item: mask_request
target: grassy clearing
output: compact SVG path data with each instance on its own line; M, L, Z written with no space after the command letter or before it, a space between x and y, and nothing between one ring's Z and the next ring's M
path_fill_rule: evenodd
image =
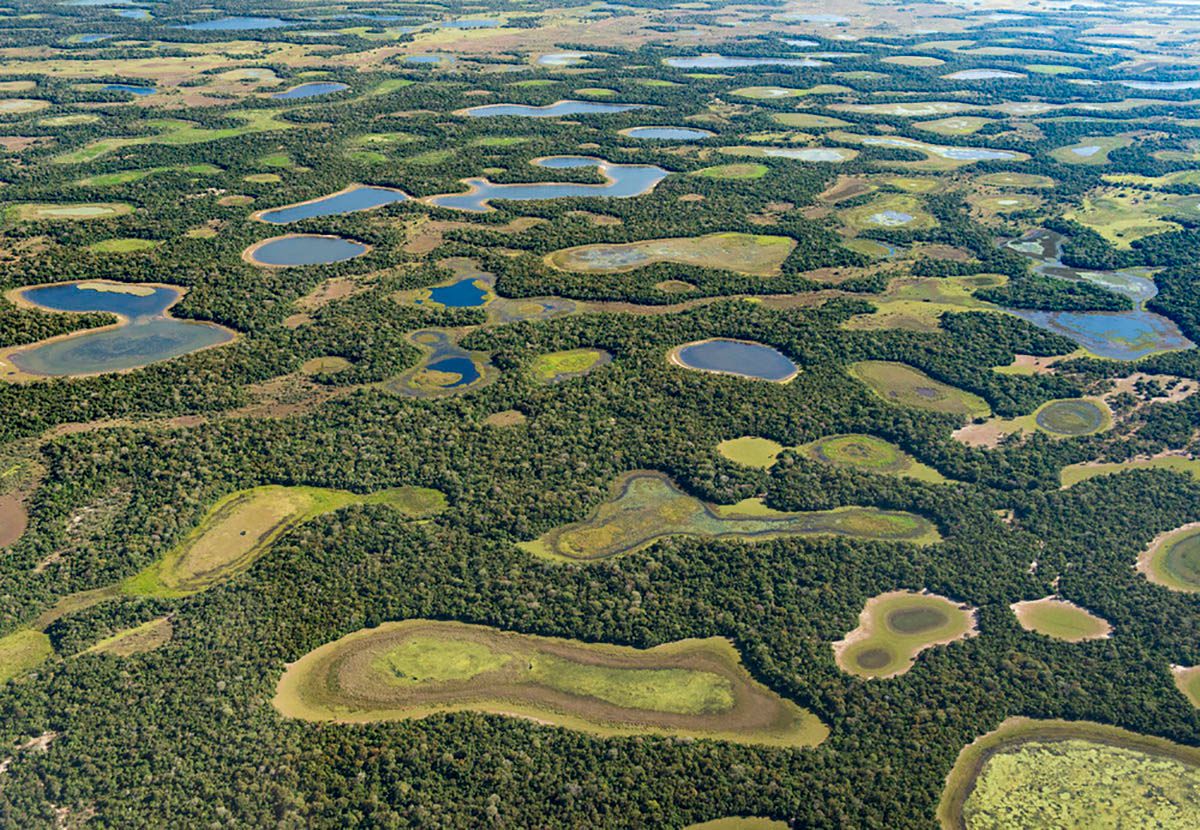
M761 178L768 173L769 169L766 165L752 163L733 163L735 164L720 165L704 168L691 174L704 177L725 180L752 180Z
M882 361L861 361L850 366L850 374L867 385L877 395L892 404L931 411L977 417L990 415L991 410L987 402L972 393L932 379L919 370L902 363Z
M1200 480L1200 459L1193 459L1180 456L1165 456L1149 459L1139 459L1122 462L1104 463L1096 463L1086 462L1067 466L1060 472L1060 480L1064 488L1092 478L1131 470L1152 469L1163 470L1186 474Z
M128 214L133 211L133 207L124 203L88 203L76 204L28 203L13 206L9 209L11 217L21 221L82 221L111 218Z
M1073 144L1060 147L1050 151L1051 157L1064 164L1097 165L1109 164L1109 153L1116 149L1126 147L1133 143L1131 138L1124 136L1100 136L1098 137L1087 137Z
M530 363L530 371L536 380L543 383L554 383L573 377L580 376L609 361L611 357L608 353L599 349L582 348L538 355Z
M154 248L161 244L159 241L134 238L115 238L98 242L86 247L90 252L110 254L115 253L128 253L147 250Z
M1175 684L1178 689L1189 701L1195 708L1200 708L1200 667L1185 667L1177 666L1172 668Z
M617 479L611 497L584 520L556 528L536 540L518 545L531 554L558 562L595 562L634 552L667 537L733 538L752 541L792 536L837 535L868 539L929 544L941 539L933 523L915 514L858 507L808 512L782 512L766 507L760 500L752 499L733 505L709 505L680 491L670 479L658 473L635 471Z
M155 650L170 641L173 635L173 627L168 617L162 617L119 632L98 642L83 652L85 654L106 654L118 657L126 657Z
M934 101L923 101L919 102L904 102L869 104L837 104L830 106L831 110L858 114L897 117L926 117L950 115L975 108L970 105L960 102Z
M763 277L777 275L783 263L795 247L797 242L789 237L740 233L717 233L696 237L655 239L623 244L594 244L565 249L548 254L545 261L554 268L585 273L616 273L629 271L661 262L716 268Z
M1200 523L1190 523L1181 527L1156 537L1138 559L1136 568L1152 582L1175 591L1194 593L1200 592Z
M934 67L944 65L945 61L931 56L915 55L899 55L881 58L881 62L897 65L913 67Z
M802 112L796 113L777 113L772 116L773 120L786 126L802 129L823 129L847 126L848 122L834 117Z
M489 426L500 428L514 427L523 424L527 421L527 416L518 410L510 409L490 414L484 418L484 423Z
M1169 220L1174 216L1193 216L1196 212L1199 200L1194 196L1184 196L1146 191L1141 189L1118 187L1101 187L1084 196L1079 205L1067 211L1064 216L1094 230L1117 248L1128 250L1134 241L1156 234L1180 229L1181 225Z
M922 202L914 196L906 194L883 194L862 205L840 211L840 217L847 226L857 231L887 229L920 230L930 229L937 226L937 220L925 210Z
M870 598L859 615L859 626L833 645L836 662L843 671L867 679L880 679L902 675L912 668L919 653L928 648L949 643L975 635L975 610L937 595L907 591L894 591Z
M247 569L268 550L274 541L296 526L314 517L356 504L386 504L414 517L428 516L445 508L444 496L436 490L408 487L382 491L364 496L345 491L311 487L265 486L233 493L217 502L188 536L160 560L122 584L121 589L125 594L167 597L187 596L212 587Z
M971 116L953 116L936 120L915 122L913 126L925 131L947 136L971 135L991 123L993 119Z
M25 99L15 98L13 99L0 99L0 117L18 116L43 110L51 106L49 101L38 99Z
M789 159L811 163L841 163L852 160L858 156L858 151L843 147L803 147L738 145L718 148L722 154L755 158L776 158Z
M221 172L221 168L210 164L200 163L189 165L173 165L103 174L82 178L76 182L79 186L92 187L111 187L141 180L153 175L172 172L180 172L197 175L213 175Z
M1010 419L995 418L981 423L973 423L955 431L954 437L969 445L995 447L1005 436L1039 432L1055 438L1071 438L1094 434L1110 429L1113 423L1111 410L1101 398L1055 399L1040 406L1031 414Z
M968 197L968 202L986 217L1036 209L1043 204L1041 197L1035 195L1015 193L1004 193L1000 194L973 194Z
M49 638L44 633L28 630L20 630L0 638L0 685L35 668L54 654Z
M973 293L981 287L997 287L1005 284L1007 280L1003 275L985 275L963 277L933 278L915 278L905 277L893 279L882 297L870 299L877 310L871 314L855 315L844 324L845 328L854 330L899 329L927 332L938 331L940 316L947 311L956 312L967 310L994 310L993 306L974 298Z
M1037 188L1041 189L1055 187L1057 183L1053 178L1045 175L1010 172L997 172L983 175L975 179L977 183L988 186L1026 188Z
M755 682L745 670L735 649L726 639L686 640L645 650L528 635L454 622L408 620L359 631L316 649L289 666L280 680L273 703L285 716L309 720L350 722L416 719L443 712L472 711L528 718L604 737L641 734L695 737L788 747L811 746L821 742L829 731L816 717Z
M170 146L183 146L214 141L257 133L295 129L298 125L280 119L280 110L242 110L228 113L229 118L243 121L242 126L219 129L212 129L201 127L191 122L173 119L156 119L145 122L147 126L158 131L157 135L122 138L107 138L94 141L82 147L56 156L53 161L59 164L78 164L90 162L104 155L124 148L146 144L160 144Z
M832 95L853 92L850 88L841 85L819 84L808 88L795 88L772 86L750 86L733 90L728 94L736 96L756 100L770 100L788 98L806 97L816 95Z
M789 830L786 822L759 817L726 817L687 826L684 830Z
M949 776L937 811L942 830L978 830L1001 827L1070 827L1089 828L1156 827L1165 830L1183 830L1194 827L1200 810L1200 750L1161 739L1095 723L1009 718L996 730L984 735L962 750Z
M1037 600L1018 602L1010 606L1022 627L1026 630L1068 642L1080 642L1088 640L1107 638L1111 632L1111 625L1101 618L1065 600L1051 596Z
M783 445L766 438L751 436L746 436L723 441L717 446L718 454L739 465L763 469L769 468L775 464L779 453L786 449Z
M845 434L825 437L803 445L787 448L771 439L749 436L723 441L717 447L719 454L735 463L766 470L776 463L779 454L786 448L814 461L852 468L871 473L911 477L931 483L944 483L950 481L934 469L917 461L894 444L874 436L862 434Z

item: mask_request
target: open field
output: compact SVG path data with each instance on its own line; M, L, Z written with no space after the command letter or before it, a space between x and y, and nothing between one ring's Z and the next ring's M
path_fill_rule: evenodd
M1200 667L1192 667L1172 666L1172 672L1175 685L1194 707L1200 708Z
M1051 157L1064 164L1102 165L1110 163L1109 153L1116 149L1129 146L1132 142L1130 138L1123 136L1101 136L1084 138L1073 144L1060 147L1050 151Z
M624 244L596 244L564 249L550 254L545 258L548 264L558 269L588 273L619 273L661 262L668 262L727 270L759 276L777 275L783 262L796 246L796 241L788 237L740 233L716 233L703 236L649 240Z
M1200 459L1193 459L1181 456L1162 456L1149 459L1138 459L1122 462L1099 463L1087 462L1065 466L1059 475L1063 487L1069 487L1080 482L1099 476L1134 470L1152 469L1165 470L1190 475L1200 481Z
M0 117L24 115L45 109L50 106L50 102L45 100L13 98L14 99L0 99Z
M156 174L172 172L182 172L197 175L213 175L221 172L220 168L210 164L199 163L188 165L176 165L123 171L114 173L100 174L80 179L77 184L86 187L107 187L120 185L140 180Z
M942 830L978 830L1013 827L1154 827L1170 830L1193 828L1200 809L1200 750L1110 726L1087 722L1009 718L996 730L980 737L962 750L947 780L937 812Z
M800 129L826 129L847 126L848 122L834 117L804 112L795 113L777 113L772 116L773 120L783 125Z
M832 435L797 447L786 447L766 438L746 436L721 442L717 447L719 454L733 462L745 466L767 469L774 466L781 451L789 449L813 460L874 473L911 477L931 483L942 483L949 481L934 469L917 461L894 444L874 436L862 434Z
M1042 175L1011 172L1002 172L986 174L978 177L975 181L982 185L1000 187L1031 188L1041 189L1054 187L1057 183L1051 177Z
M806 88L796 88L772 86L753 86L736 89L729 92L730 95L757 100L771 100L804 97L819 95L836 95L851 92L849 88L841 85L831 84L819 84Z
M429 516L445 507L444 496L435 490L409 487L387 490L363 496L345 491L308 487L285 487L271 485L233 493L217 502L188 536L160 560L122 584L122 591L127 594L171 597L186 596L214 586L247 569L265 553L276 539L296 526L316 516L355 504L386 504L414 517Z
M420 718L443 712L472 711L524 718L604 736L647 734L683 736L790 747L811 746L821 742L829 731L816 717L751 679L730 641L720 638L680 641L645 650L530 635L453 622L410 619L356 632L314 650L288 666L279 682L273 704L284 716L319 721L363 722Z
M87 246L87 250L96 253L128 253L146 250L156 247L161 244L159 241L133 238L114 238L100 241Z
M765 165L754 163L732 163L734 164L719 165L702 169L694 172L693 175L722 180L750 180L762 178L769 172L769 168Z
M996 310L994 306L974 298L974 292L981 288L1003 286L1008 280L1002 275L981 274L961 277L928 278L916 277L901 277L892 279L883 295L872 296L870 301L877 309L872 313L853 316L843 324L845 329L857 330L900 329L924 332L938 331L940 318L944 312L959 312L967 310Z
M172 625L168 617L161 617L132 628L121 631L98 642L83 652L84 654L93 653L107 654L119 657L126 657L155 650L170 641L173 634Z
M788 826L785 822L759 817L727 817L690 825L683 830L788 830Z
M764 469L770 468L776 463L779 453L786 449L783 445L766 438L751 436L725 440L718 444L717 450L720 455L739 465Z
M48 636L38 631L19 630L0 638L0 684L5 683L37 666L54 654Z
M27 526L28 518L21 494L12 492L0 494L0 548L6 547L16 542L23 534Z
M843 671L867 679L881 679L902 675L912 668L919 653L927 648L947 644L976 634L975 610L941 596L923 592L893 591L868 599L859 617L859 626L833 645L836 662Z
M1068 642L1079 642L1095 639L1104 639L1110 635L1112 628L1108 622L1070 602L1054 596L1050 596L1038 600L1018 602L1010 606L1022 627L1026 630Z
M133 211L132 206L122 203L84 203L80 204L29 203L14 205L9 208L11 217L21 221L81 221L111 218L128 214Z
M940 135L951 136L967 135L975 133L992 122L992 119L973 116L953 116L945 118L927 121L915 122L914 126L922 130Z
M865 384L877 395L892 404L937 412L975 417L990 415L990 406L981 398L969 392L932 379L919 370L902 363L883 361L862 361L852 365L849 370L851 375Z
M1200 522L1193 522L1158 536L1151 543L1138 557L1136 568L1152 582L1175 591L1194 593L1200 592Z
M1113 423L1112 413L1105 401L1099 398L1074 398L1050 401L1042 405L1031 414L1009 419L994 418L984 422L969 424L954 432L955 438L971 446L995 447L1005 436L1038 432L1057 438L1081 437L1105 431L1111 428Z
M773 510L754 498L729 506L707 504L682 492L668 477L657 473L638 471L621 476L614 485L612 497L582 521L555 528L534 541L522 543L518 546L532 554L558 562L593 562L638 551L662 539L675 536L691 536L705 538L733 538L748 542L789 536L836 535L883 541L901 541L926 545L941 539L934 525L925 518L909 513L862 507L848 507L835 510L791 513Z
M842 221L850 228L857 231L882 229L923 230L932 228L938 225L936 219L924 209L922 202L916 197L905 194L884 194L876 197L866 204L843 210L840 214Z
M583 375L611 360L611 355L603 350L595 349L582 348L538 355L530 362L530 370L538 382L552 383Z
M823 163L836 164L854 160L858 155L858 151L843 147L773 146L738 145L718 148L722 154L754 158L781 158L810 163Z
M1155 192L1123 187L1100 187L1083 197L1078 206L1067 211L1064 216L1097 232L1118 249L1128 250L1133 242L1148 236L1182 228L1172 217L1193 217L1197 210L1198 197Z

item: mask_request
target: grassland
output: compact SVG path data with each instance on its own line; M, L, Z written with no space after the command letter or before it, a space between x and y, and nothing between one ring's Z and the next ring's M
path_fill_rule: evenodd
M874 436L862 434L849 434L825 437L801 446L787 448L769 439L751 436L722 441L717 448L722 456L740 465L764 469L774 466L781 451L788 449L816 461L858 469L866 472L910 477L931 483L943 483L949 481L934 469L917 461L894 444Z
M787 822L758 817L725 817L687 826L684 830L788 830Z
M996 446L1002 438L1011 435L1038 432L1057 438L1069 438L1095 434L1110 429L1113 423L1111 410L1101 398L1073 398L1050 401L1040 406L1031 414L1010 419L995 418L981 423L970 424L956 431L954 437L971 446Z
M166 597L186 596L212 587L247 569L265 553L276 539L296 526L317 516L355 504L386 504L414 517L432 515L445 507L444 496L435 490L408 487L382 491L364 496L345 491L311 487L287 487L271 485L232 493L216 503L187 537L160 560L122 584L121 589L125 594Z
M695 172L691 175L724 180L752 180L761 178L767 174L769 170L767 166L755 163L735 163L731 164L720 165L704 168Z
M210 164L199 163L188 165L173 165L103 174L83 178L77 181L78 185L85 187L111 187L138 181L153 175L172 172L181 172L196 175L213 175L221 172L220 168Z
M924 209L922 202L914 196L906 194L883 194L862 205L841 211L840 217L847 226L855 231L889 229L918 230L930 229L937 225L936 219Z
M847 126L848 122L834 117L804 112L778 113L772 116L773 120L783 125L800 129L826 129Z
M1175 591L1191 593L1200 593L1200 522L1193 522L1156 537L1138 559L1136 569L1152 582Z
M833 645L835 660L843 671L867 679L880 679L902 675L911 669L918 654L928 648L953 642L976 634L975 611L941 596L921 592L893 591L869 599L859 615L859 626Z
M988 173L975 179L977 183L988 186L1044 189L1053 187L1057 184L1054 179L1048 176L1033 174L1010 172Z
M784 261L797 245L790 237L741 233L715 233L697 237L654 239L624 244L593 244L559 250L546 256L546 263L558 269L588 273L620 273L662 262L714 268L760 276L777 275Z
M570 350L538 355L532 360L529 368L535 379L543 383L552 383L584 375L598 366L608 362L611 358L610 354L600 349L579 348Z
M679 641L646 650L528 635L454 622L408 620L359 631L314 650L289 666L279 681L273 704L284 716L316 721L361 722L422 718L442 712L471 711L525 718L605 737L644 734L703 738L786 747L814 746L829 734L819 719L752 680L731 643L723 638Z
M786 449L783 445L766 438L751 436L746 436L723 441L717 446L718 454L739 465L763 469L771 468L776 462L779 453Z
M1036 209L1043 204L1041 197L1035 195L1018 193L977 193L970 196L967 201L986 217Z
M914 126L922 130L945 136L956 136L973 134L992 122L992 119L974 116L952 116L945 118L927 121L915 122Z
M242 121L242 125L235 127L212 129L199 126L192 122L172 119L156 119L145 122L146 126L157 131L156 135L100 139L57 156L52 160L59 164L78 164L90 162L102 156L128 147L146 144L159 144L169 146L183 146L214 141L257 133L295 129L298 125L280 119L281 110L242 110L228 113L229 118Z
M1200 809L1200 750L1114 727L1086 722L1011 718L962 750L947 780L937 814L943 830L981 830L985 828L1048 827L1106 828L1151 827L1173 830L1193 828Z
M1071 643L1107 638L1111 632L1111 625L1101 618L1072 603L1053 596L1036 600L1013 603L1011 607L1020 624L1026 630Z
M121 657L126 657L155 650L170 641L173 634L173 627L168 617L161 617L119 632L98 642L83 652L85 654L97 653Z
M16 542L23 534L27 526L28 516L20 493L10 492L0 494L0 548L6 547Z
M1175 684L1178 689L1189 701L1195 708L1200 708L1200 667L1192 667L1172 666L1172 672Z
M901 363L882 361L861 361L850 366L850 374L868 386L875 394L892 404L937 412L975 417L988 416L991 411L987 402L974 394L930 378L918 369Z
M42 99L27 99L15 98L13 99L0 99L0 117L24 115L45 109L50 106L50 102Z
M85 221L111 218L128 214L133 211L132 206L124 203L91 203L69 204L41 203L27 203L10 206L9 210L11 217L21 221Z
M1200 481L1200 459L1193 459L1180 456L1163 456L1149 459L1137 459L1123 462L1101 463L1087 462L1065 466L1059 476L1064 488L1095 477L1134 470L1153 469L1170 471L1190 475Z
M1123 136L1099 136L1097 137L1087 137L1073 144L1060 147L1050 151L1050 156L1061 163L1068 164L1093 165L1104 165L1110 163L1109 154L1114 150L1128 146L1133 142L1130 138Z
M877 308L873 313L853 316L844 324L844 328L856 330L898 329L926 332L937 332L941 315L946 312L960 312L966 310L995 310L994 306L976 299L973 295L978 288L1002 286L1008 281L1003 275L985 275L961 277L929 278L902 277L891 280L882 297L872 297L871 302Z
M934 525L926 519L911 513L854 507L808 512L781 512L767 507L755 498L731 506L709 505L682 492L669 478L657 473L636 470L617 479L610 498L584 520L556 528L533 541L519 544L521 548L534 555L554 561L582 563L600 561L640 550L667 537L733 538L750 541L792 536L837 535L876 540L929 544L941 539Z
M1151 235L1180 229L1181 225L1170 218L1195 215L1197 205L1197 197L1145 191L1141 189L1121 187L1100 187L1084 196L1078 205L1065 212L1064 217L1077 222L1097 232L1118 249L1128 250L1133 242Z
M0 685L27 672L39 665L53 655L53 648L48 637L44 633L28 630L19 630L0 638Z
M718 148L722 154L754 158L779 158L811 163L841 163L852 160L858 156L858 151L843 147L812 147L798 146L794 147L737 145Z
M159 246L160 242L152 240L133 238L113 238L94 243L86 248L94 253L128 253L147 250Z
M852 92L850 88L841 85L831 84L818 84L808 88L795 88L772 86L752 86L736 89L729 92L730 95L757 100L771 100L787 98L807 97L817 95L835 95Z

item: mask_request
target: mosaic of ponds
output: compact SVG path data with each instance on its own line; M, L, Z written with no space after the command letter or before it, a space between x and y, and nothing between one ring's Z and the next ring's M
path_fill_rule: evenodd
M391 392L412 397L439 397L464 391L494 379L497 373L486 361L484 356L470 353L458 346L448 331L434 329L424 329L409 335L410 341L427 353L426 358L413 368L394 379L383 384L383 388Z
M286 224L306 219L345 214L360 211L373 209L390 203L408 200L409 196L401 191L391 188L356 185L340 192L297 204L264 211L257 215L257 219L274 224Z
M167 310L181 298L183 291L175 287L114 283L103 281L82 281L28 288L17 292L16 299L46 310L66 312L107 312L119 315L121 322L116 327L89 331L0 353L0 371L16 374L2 364L7 362L26 375L63 377L103 373L133 369L231 341L235 333L211 323L177 320Z
M334 82L312 82L299 85L282 92L274 93L271 97L276 99L289 100L306 98L324 95L342 91L350 88L347 84Z
M257 264L281 267L326 264L347 260L367 253L368 246L362 243L334 236L295 234L267 240L248 249L247 255L251 261Z
M608 180L607 184L546 183L496 184L485 178L475 178L463 180L470 188L466 193L441 195L428 198L428 202L436 206L471 212L483 212L490 209L489 202L494 199L521 201L581 197L629 198L647 193L668 175L667 171L652 165L627 165L611 163L597 158L578 156L555 156L532 161L535 165L551 169L563 169L595 166Z
M1036 272L1055 278L1090 282L1129 297L1136 306L1134 310L1122 312L1093 312L1018 310L1012 312L1038 326L1067 337L1097 356L1123 360L1134 360L1156 352L1181 350L1195 346L1170 319L1146 310L1143 305L1158 292L1152 278L1133 270L1102 272L1074 269L1063 264L1060 259L1062 236L1054 232L1038 229L1006 244L1009 248L1034 260Z
M491 117L506 116L540 118L595 114L613 114L641 108L641 104L587 102L571 100L562 100L553 104L544 106L536 106L517 104L497 104L475 107L462 111L462 114L472 117Z
M785 382L792 379L799 371L798 367L786 356L773 347L758 343L730 339L716 338L678 347L671 354L671 361L686 368L776 382Z

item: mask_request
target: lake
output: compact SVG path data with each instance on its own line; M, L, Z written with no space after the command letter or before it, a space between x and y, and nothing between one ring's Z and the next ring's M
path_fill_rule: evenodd
M477 284L477 280L473 277L463 279L449 285L435 287L429 290L429 301L445 307L463 308L468 307L479 307L484 304L488 294L488 289Z
M376 208L390 203L408 200L409 196L401 191L390 188L366 186L352 186L354 187L327 196L301 203L265 211L256 217L263 221L274 224L285 224L305 219L344 214Z
M644 105L588 102L569 100L562 100L547 106L535 106L516 104L501 104L487 105L466 109L461 113L473 117L488 117L507 116L541 118L588 114L607 114L618 113L640 108Z
M279 28L297 25L299 21L289 21L274 17L238 16L229 16L220 18L171 27L195 31L238 31Z
M231 341L235 335L229 330L211 323L178 320L169 315L168 310L184 294L181 289L168 286L130 285L96 281L84 281L29 288L18 293L21 299L46 310L69 312L110 312L123 318L117 328L87 332L26 347L12 353L9 358L17 368L30 374L61 377L111 372L137 368Z
M501 21L497 19L490 19L480 18L478 19L463 19L448 21L443 21L436 24L439 28L443 28L464 30L498 28L501 24Z
M763 344L722 338L717 338L680 346L672 353L672 360L687 368L777 382L789 381L798 371L798 367L786 356L774 348Z
M606 184L550 183L495 184L483 177L463 180L471 188L467 193L441 195L428 198L429 203L442 207L465 211L480 212L489 210L489 200L498 199L520 201L580 197L626 198L646 194L668 175L668 171L653 165L626 165L610 163L602 159L579 156L556 156L534 160L535 165L552 169L562 169L582 167L597 167L609 180Z
M271 98L289 100L318 96L343 91L349 88L348 84L333 82L312 82L302 84L281 92L274 93Z
M100 88L105 91L119 91L141 96L154 94L157 88L118 83L113 84L106 84Z
M809 58L784 58L770 57L766 58L730 57L719 55L706 55L701 57L670 58L664 59L667 65L675 68L692 69L729 69L752 68L766 66L815 67L829 65L824 61Z
M942 77L949 80L975 80L998 79L1017 79L1027 77L1022 73L1004 70L980 68L957 71L943 76Z
M681 127L658 127L646 126L622 130L621 134L632 138L652 140L664 140L693 141L711 137L716 134L709 131L701 129Z
M326 264L343 261L362 255L369 250L369 246L362 243L334 236L302 234L271 238L246 250L251 261L257 264L281 267Z

